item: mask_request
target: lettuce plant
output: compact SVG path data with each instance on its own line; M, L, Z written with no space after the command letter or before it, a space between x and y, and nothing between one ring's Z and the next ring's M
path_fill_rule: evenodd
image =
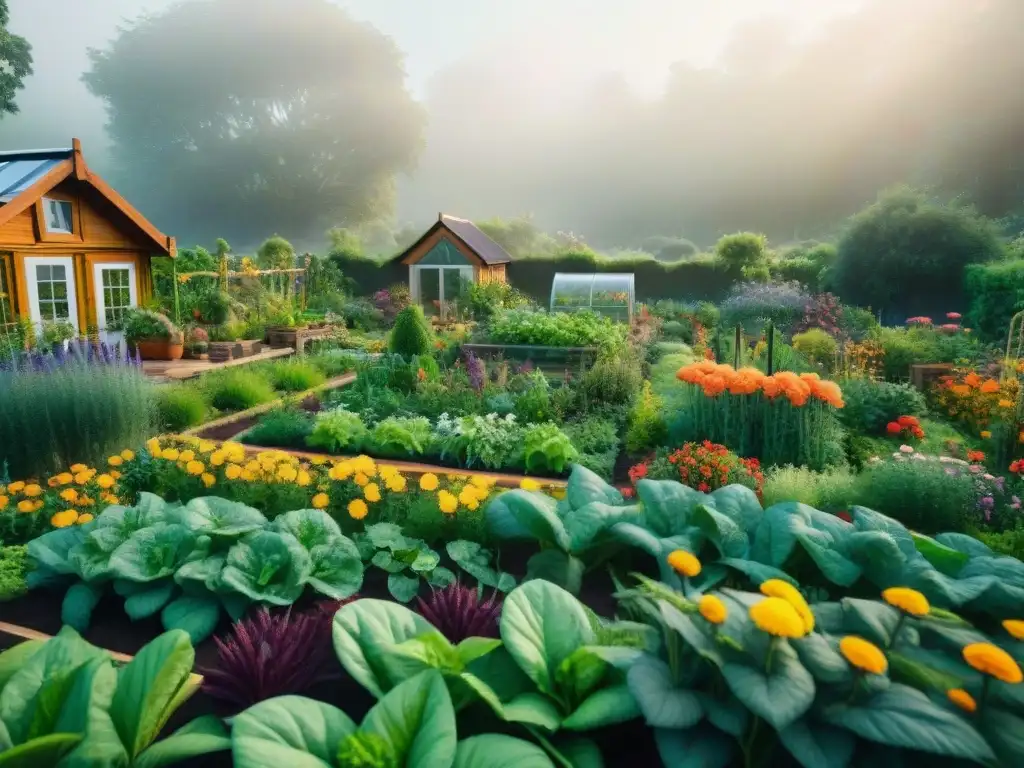
M330 453L359 452L369 432L359 415L341 408L323 412L317 415L313 431L306 439L307 445L324 449Z
M455 574L449 569L439 565L441 556L422 540L405 536L398 525L391 523L380 523L367 526L363 534L357 534L355 540L358 551L363 559L388 573L388 590L398 602L407 603L415 599L420 587L420 580L424 578L431 587L444 587L455 581Z
M527 472L540 471L562 473L570 464L578 458L578 454L569 437L553 422L531 425L524 430L523 437L524 466Z
M369 442L374 451L384 455L399 456L418 456L426 453L430 445L432 432L429 420L424 417L400 417L394 416L383 420L376 425L370 435Z
M223 725L217 717L200 717L158 742L157 738L172 716L200 685L191 672L195 654L185 632L167 632L145 646L125 667L116 670L108 653L85 642L72 628L66 627L48 642L29 641L0 654L0 766L106 765L157 768L231 746Z
M379 700L358 726L342 711L324 703L296 696L279 697L257 704L234 718L232 729L232 751L236 768L280 768L284 765L332 768L495 768L511 765L524 768L546 768L554 765L540 748L509 736L483 735L457 742L455 711L441 675L429 669L407 679Z

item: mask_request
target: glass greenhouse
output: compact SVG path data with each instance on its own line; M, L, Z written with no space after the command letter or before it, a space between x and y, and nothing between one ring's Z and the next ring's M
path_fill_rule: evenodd
M632 318L635 298L634 273L555 273L552 285L550 303L550 312L569 312L587 310L609 317L620 322L629 322Z

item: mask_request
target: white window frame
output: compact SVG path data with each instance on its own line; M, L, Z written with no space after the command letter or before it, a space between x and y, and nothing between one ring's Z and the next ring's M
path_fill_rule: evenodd
M76 333L80 332L77 303L77 292L78 288L72 256L56 256L36 257L24 257L29 306L29 311L31 319L36 328L41 332L44 321L40 311L36 266L63 266L65 270L65 281L67 285L67 299L69 314L67 321L74 326Z
M415 304L421 304L421 271L426 270L459 270L462 274L464 280L470 283L474 283L474 267L457 265L417 265L410 265L410 293ZM443 303L447 301L444 295L444 277L439 272L439 301Z
M55 234L74 234L74 211L72 202L53 198L42 197L43 217L43 223L48 233ZM51 206L55 206L55 210L59 213L57 217L63 221L66 227L56 228L51 226L50 222ZM64 216L65 209L67 213L67 217Z
M136 265L131 262L99 262L94 264L93 282L96 299L96 313L97 327L105 342L112 343L120 340L124 334L120 332L107 332L105 322L105 298L103 282L103 272L107 270L129 270L129 285L130 307L134 308L138 306L136 270Z

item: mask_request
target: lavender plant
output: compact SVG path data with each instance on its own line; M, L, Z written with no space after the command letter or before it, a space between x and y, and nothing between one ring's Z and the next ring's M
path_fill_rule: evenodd
M732 290L729 297L720 305L722 325L726 328L731 328L738 324L743 326L746 332L759 332L770 320L787 335L803 317L811 297L799 283L792 281L763 283L751 282L738 284Z

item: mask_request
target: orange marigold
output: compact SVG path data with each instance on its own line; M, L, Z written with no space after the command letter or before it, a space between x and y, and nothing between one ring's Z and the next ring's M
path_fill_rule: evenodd
M988 379L980 387L981 392L987 394L991 394L999 392L1000 388L999 382L993 379Z

